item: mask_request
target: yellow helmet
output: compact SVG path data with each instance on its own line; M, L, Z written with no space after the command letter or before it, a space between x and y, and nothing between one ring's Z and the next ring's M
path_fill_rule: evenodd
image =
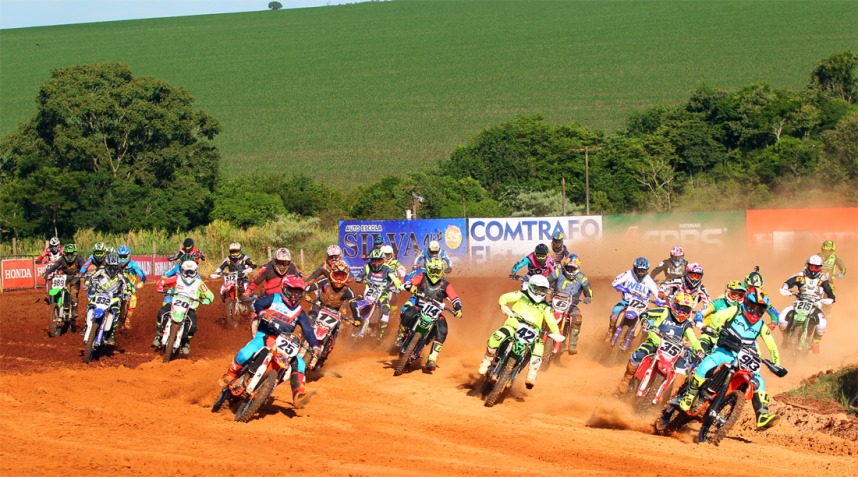
M440 259L434 258L428 261L426 265L426 273L427 277L432 284L436 283L442 278L443 278L445 266L444 262Z
M821 247L822 252L823 251L835 251L835 243L831 240L827 240L825 241L824 241Z

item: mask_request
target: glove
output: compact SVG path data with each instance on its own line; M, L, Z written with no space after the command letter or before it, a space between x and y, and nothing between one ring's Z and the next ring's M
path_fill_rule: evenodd
M663 291L659 291L658 296L659 299L664 299L666 295L665 294Z
M703 322L703 315L702 311L697 311L695 314L694 318L694 322L697 324L698 323L702 324ZM698 329L702 328L702 326L699 326Z
M505 315L509 316L513 316L513 312L509 307L505 305L501 305L501 310Z
M781 295L786 297L791 295L791 292L786 288L780 288L779 291Z
M305 286L304 290L305 292L309 292L311 291L311 287L312 286L309 285Z
M461 309L453 311L453 315L457 318L460 318L461 320L462 315L462 311Z
M358 318L355 318L353 323L355 327L356 326L361 326L363 322L362 319Z
M510 273L509 276L510 279L517 280L518 278L518 276L514 273Z
M656 305L662 307L667 305L667 301L666 303L665 301L660 299L656 299L654 302Z
M648 321L643 321L642 324L642 329L644 332L648 332L650 330L651 326L650 322Z
M591 298L589 297L584 297L583 299L583 303L588 304L592 303L591 302Z
M305 294L304 298L306 302L311 303L313 302L313 297L311 294L307 293L308 294Z
M840 273L836 275L836 279L837 278L841 279L844 278L844 273Z

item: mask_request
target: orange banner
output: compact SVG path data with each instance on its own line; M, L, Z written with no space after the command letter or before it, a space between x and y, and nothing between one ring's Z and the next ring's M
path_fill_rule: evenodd
M756 247L770 247L773 252L779 252L804 249L818 249L824 240L834 240L839 250L854 250L858 245L858 208L827 208L825 209L794 209L746 210L746 232L749 245Z
M24 288L32 288L36 285L33 271L33 263L32 259L12 259L10 260L2 260L3 288L4 290Z

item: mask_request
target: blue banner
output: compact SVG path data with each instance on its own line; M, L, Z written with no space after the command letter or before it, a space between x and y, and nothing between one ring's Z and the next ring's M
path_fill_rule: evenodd
M466 218L452 219L385 220L348 220L339 222L339 244L343 251L343 258L354 272L363 267L368 261L364 258L371 251L375 237L381 236L387 245L391 245L397 258L407 270L410 270L416 258L428 245L430 241L437 240L451 259L454 269L457 262L466 262L468 255L467 231Z

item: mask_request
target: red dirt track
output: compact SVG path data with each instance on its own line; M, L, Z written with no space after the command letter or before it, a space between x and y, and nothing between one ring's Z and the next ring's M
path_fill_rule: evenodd
M143 288L132 330L118 337L118 352L85 366L81 361L82 338L76 333L50 339L45 332L48 312L40 291L0 293L0 474L5 475L151 476L156 475L206 476L279 474L359 476L444 475L749 475L760 476L855 475L858 464L858 443L801 427L801 419L789 419L790 406L774 403L773 408L785 415L781 425L764 433L752 432L750 404L741 423L719 447L694 444L690 433L667 439L651 434L652 416L637 416L610 395L622 373L621 365L606 367L597 360L610 306L617 301L606 280L596 281L596 301L582 308L585 316L580 355L563 359L558 366L540 374L536 388L527 391L518 381L503 402L489 409L473 390L486 339L500 323L496 302L499 295L516 287L510 280L461 279L454 275L449 278L462 296L466 314L462 320L450 319L450 335L433 376L417 371L393 378L390 355L378 349L348 350L348 338L343 336L325 369L308 387L319 391L305 410L293 409L286 383L277 390L273 406L248 424L235 423L230 409L212 415L209 409L219 389L216 382L233 355L250 338L247 328L225 329L214 322L225 310L219 301L199 309L200 324L190 357L164 365L149 347L154 331L154 315L161 298L150 285ZM855 279L842 283L836 312L844 319L830 324L823 354L799 365L783 359L791 374L781 381L769 373L764 374L771 395L796 387L802 377L858 359ZM707 279L712 295L719 294L725 280Z

